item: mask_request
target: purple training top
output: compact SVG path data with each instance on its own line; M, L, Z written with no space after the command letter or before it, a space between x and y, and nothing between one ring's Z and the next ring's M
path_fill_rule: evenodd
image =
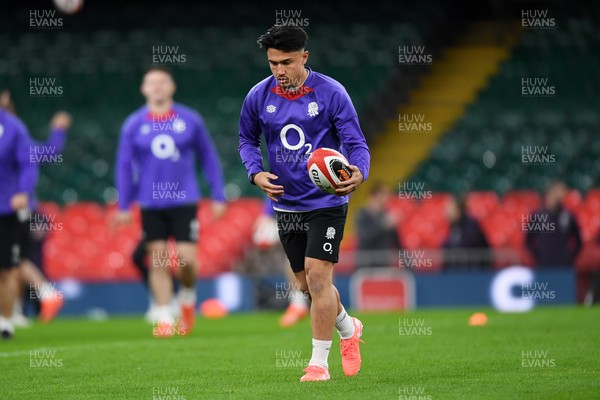
M20 119L4 110L0 109L0 177L2 181L0 185L0 215L7 215L15 212L10 205L10 200L12 196L18 193L26 193L30 195L34 192L38 176L38 169L35 164L30 162L30 147L32 142L27 129Z
M196 160L200 161L206 180L211 188L212 198L218 201L225 201L223 193L223 174L218 155L202 118L196 111L175 102L170 112L158 115L150 113L147 106L143 106L128 117L122 127L116 163L116 183L119 196L119 209L124 210L128 209L133 201L137 201L142 208L154 209L169 208L196 203L200 197L196 174Z
M358 117L350 98L343 86L332 78L308 69L309 75L303 86L294 92L283 90L272 75L258 83L250 90L243 103L239 124L239 153L249 175L263 171L263 162L260 150L261 132L265 137L270 168L270 172L280 177L272 183L284 186L284 195L273 205L275 209L286 211L307 211L341 205L348 202L348 197L331 195L318 189L311 181L307 169L307 162L312 152L318 148L325 147L337 150L346 156L351 164L359 167L366 181L369 173L370 153L359 124Z

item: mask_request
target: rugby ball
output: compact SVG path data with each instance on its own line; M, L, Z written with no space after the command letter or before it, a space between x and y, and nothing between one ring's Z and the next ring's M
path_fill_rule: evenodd
M313 152L308 160L307 166L310 179L319 189L331 194L336 194L336 190L341 182L348 180L352 175L348 167L350 162L340 153L334 149L326 148L319 148Z
M80 11L83 6L84 0L53 0L55 7L61 12L65 14L74 14Z

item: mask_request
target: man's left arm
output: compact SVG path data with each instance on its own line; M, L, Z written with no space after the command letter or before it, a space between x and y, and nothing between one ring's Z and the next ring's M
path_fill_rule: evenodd
M196 131L196 146L201 166L206 180L211 189L211 196L212 200L218 203L224 203L226 200L224 196L224 183L223 172L218 153L209 133L208 129L200 116L198 116Z
M331 103L333 122L335 126L345 150L350 164L349 168L352 174L350 179L341 183L340 188L336 190L336 194L340 196L346 195L355 190L362 182L368 178L370 167L370 152L363 133L360 127L357 114L349 96L346 91L340 91L333 94Z
M63 152L65 145L66 139L66 135L70 127L72 122L72 118L70 114L63 111L58 111L53 117L50 123L50 134L48 139L46 143L52 150L55 154L59 154Z

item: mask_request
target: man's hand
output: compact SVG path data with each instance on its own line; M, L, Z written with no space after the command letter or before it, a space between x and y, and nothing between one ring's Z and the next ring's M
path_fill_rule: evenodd
M336 190L336 196L344 196L349 194L352 192L363 182L364 178L359 168L353 165L349 165L348 168L352 174L351 178L337 185L341 187Z
M211 204L213 219L216 220L222 217L226 211L227 207L227 203L223 202L216 201L212 201Z
M279 177L275 175L265 171L257 173L254 177L254 182L272 201L278 202L277 197L281 197L284 193L283 186L279 185L275 185L271 183L271 180L275 180Z
M27 208L29 204L29 197L27 193L21 192L23 193L18 193L12 196L10 200L10 204L12 209L16 211Z
M127 211L118 211L116 215L114 217L112 223L112 228L118 228L129 225L132 223L132 216L131 212L126 210Z
M55 114L54 115L50 123L51 128L54 129L68 130L70 127L72 123L72 118L70 114L66 112L62 111L60 111Z

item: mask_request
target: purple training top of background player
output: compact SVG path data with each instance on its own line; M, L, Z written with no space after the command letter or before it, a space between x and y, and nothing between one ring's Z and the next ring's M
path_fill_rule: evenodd
M359 124L358 117L350 98L345 89L340 83L331 78L307 68L309 75L303 86L293 93L287 92L279 87L276 80L272 75L257 84L250 90L243 103L239 124L239 153L249 176L264 170L260 146L261 141L260 134L264 134L271 173L280 177L272 183L284 186L284 194L277 203L273 202L274 209L288 211L307 211L322 208L338 206L348 202L348 197L331 195L318 189L311 181L307 169L307 161L312 151L322 147L332 148L339 151L346 156L351 164L359 168L366 180L369 173L370 153Z
M15 212L10 205L10 200L12 196L18 193L26 193L31 195L34 192L38 176L38 169L36 165L30 162L30 147L32 142L27 129L21 120L17 117L5 111L0 109L0 176L2 180L2 184L0 184L0 215L7 215Z
M156 115L151 114L146 106L141 107L127 118L122 128L116 163L116 180L119 197L119 209L124 210L128 209L133 201L137 201L142 208L155 209L167 208L195 204L200 197L196 174L196 159L200 162L206 179L211 189L212 199L224 202L223 185L223 174L218 155L203 119L197 112L181 104L175 103L168 114Z

